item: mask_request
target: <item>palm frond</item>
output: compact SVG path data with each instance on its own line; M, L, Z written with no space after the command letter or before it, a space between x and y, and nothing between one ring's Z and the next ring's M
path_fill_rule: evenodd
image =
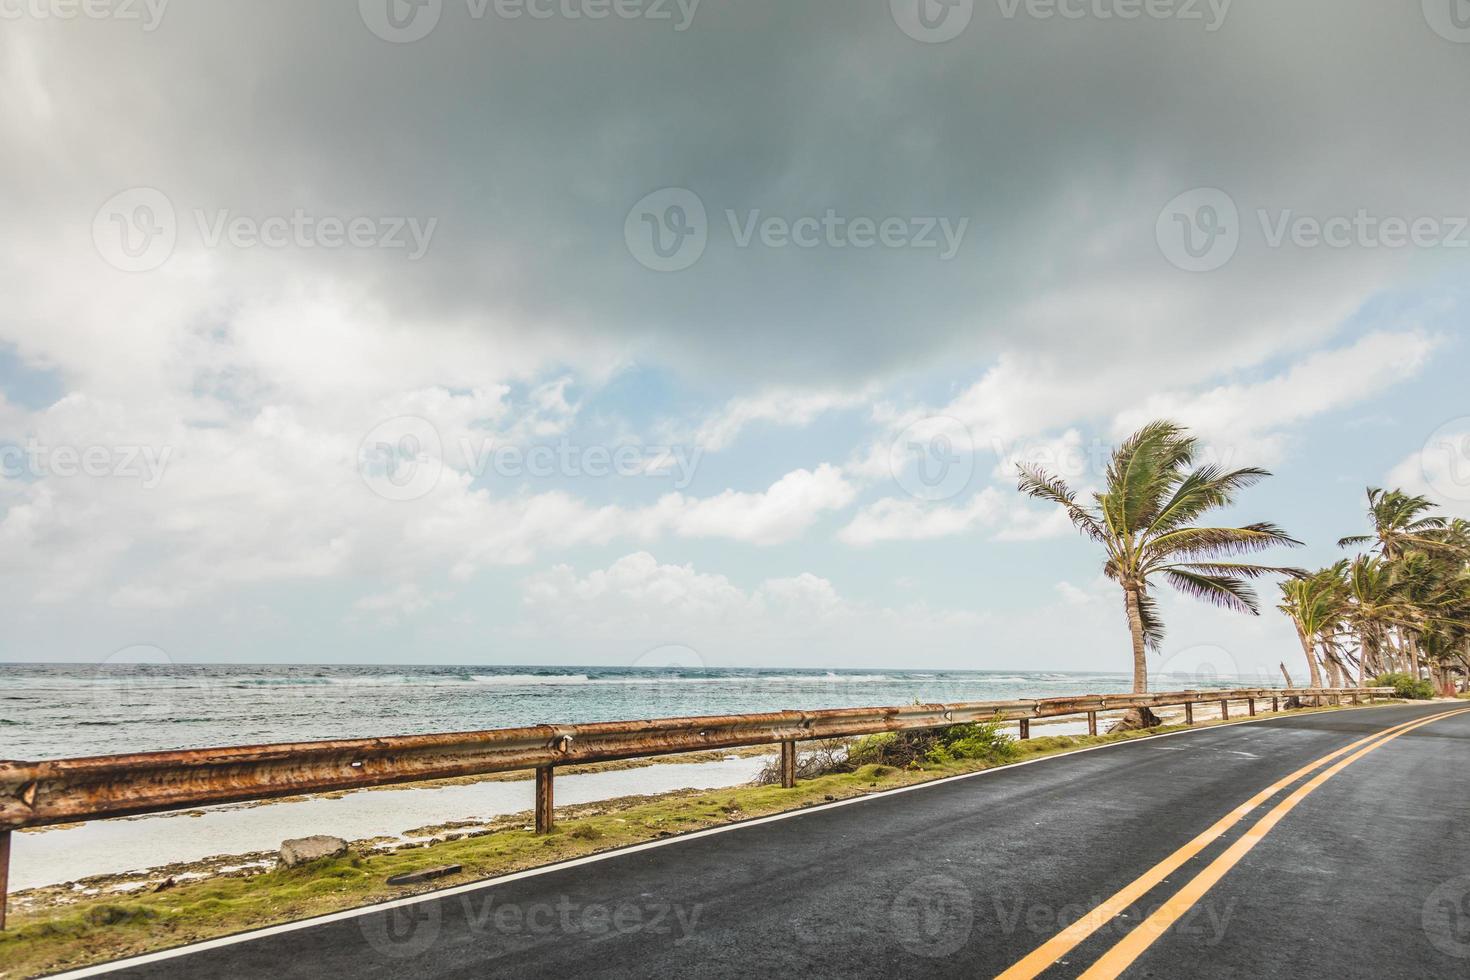
M1073 524L1081 531L1100 543L1106 543L1107 536L1097 517L1075 502L1075 494L1063 480L1035 466L1020 463L1017 467L1018 473L1018 490L1033 498L1052 502L1064 508Z
M1177 567L1171 567L1163 572L1165 578L1175 588L1182 592L1220 607L1255 615L1259 614L1257 594L1243 581L1234 577L1199 574Z
M1156 652L1161 649L1165 636L1165 630L1156 601L1146 588L1139 593L1139 610L1145 643L1147 648Z
M1297 583L1310 584L1311 573L1302 568L1268 566L1234 562L1190 562L1188 563L1160 566L1159 570L1182 569L1208 575L1240 576L1244 578L1255 579L1275 575L1285 576L1289 581L1282 583L1283 587Z
M1158 557L1174 557L1183 559L1252 554L1282 546L1299 546L1303 543L1291 537L1283 530L1274 524L1262 522L1237 528L1182 528L1154 538L1150 543L1150 551Z

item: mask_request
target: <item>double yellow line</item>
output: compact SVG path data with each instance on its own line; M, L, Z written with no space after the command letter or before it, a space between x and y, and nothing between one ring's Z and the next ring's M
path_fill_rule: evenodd
M1401 735L1441 719L1470 712L1467 707L1392 726L1321 757L1259 792L998 976L997 980L1032 980L1136 902L1277 793L1331 762L1341 760L1312 778L1281 801L1223 853L1081 975L1084 980L1107 980L1117 977L1250 851L1280 820L1314 790L1355 761Z

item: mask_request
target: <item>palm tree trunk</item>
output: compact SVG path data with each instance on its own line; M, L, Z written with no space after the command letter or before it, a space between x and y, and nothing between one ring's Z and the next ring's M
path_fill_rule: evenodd
M1148 687L1146 643L1141 608L1141 592L1139 588L1124 585L1125 603L1132 643L1133 657L1133 692L1137 694L1147 693ZM1156 727L1163 722L1148 708L1129 709L1110 731L1132 730Z
M1300 622L1293 619L1300 642L1305 654L1309 670L1311 688L1322 688L1322 679L1312 642L1303 629Z
M1146 646L1140 599L1140 591L1136 588L1125 586L1125 602L1132 643L1133 661L1133 692L1139 694L1146 693L1148 689Z

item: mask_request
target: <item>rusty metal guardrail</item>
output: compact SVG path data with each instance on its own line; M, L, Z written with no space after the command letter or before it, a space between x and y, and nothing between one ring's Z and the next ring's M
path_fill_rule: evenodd
M545 725L471 732L153 752L32 762L0 761L0 926L3 930L10 833L24 828L305 794L521 770L536 770L536 832L550 832L554 820L553 771L556 766L758 745L780 745L783 787L795 785L796 742L937 727L999 718L1019 722L1021 738L1029 738L1032 720L1084 714L1094 735L1099 712L1183 705L1190 725L1195 705L1218 703L1226 719L1232 702L1245 702L1248 715L1256 715L1256 701L1271 699L1273 712L1291 697L1338 703L1392 694L1391 687L1330 689L1292 688L1195 691L781 712L566 725Z

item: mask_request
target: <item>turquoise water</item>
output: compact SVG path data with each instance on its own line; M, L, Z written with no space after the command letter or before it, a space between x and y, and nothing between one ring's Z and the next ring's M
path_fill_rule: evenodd
M985 700L1121 692L1130 687L1127 675L1102 673L866 670L848 671L682 667L244 666L228 665L114 664L110 665L0 665L0 759L37 759L271 742L473 730L543 723L565 723L780 710Z

